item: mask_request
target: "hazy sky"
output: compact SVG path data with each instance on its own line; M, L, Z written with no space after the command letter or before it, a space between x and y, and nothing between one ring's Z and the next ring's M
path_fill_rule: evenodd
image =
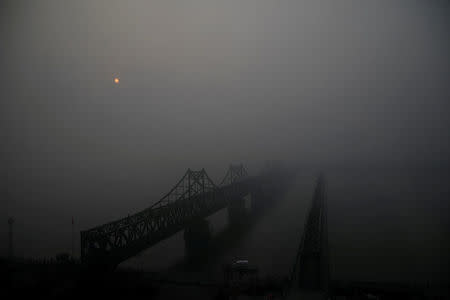
M450 123L450 3L446 1L304 1L229 0L81 1L41 1L3 1L0 5L1 163L6 185L2 217L27 209L34 219L64 217L90 210L92 218L84 222L90 224L148 206L150 200L162 196L187 168L199 169L204 167L217 182L230 162L243 162L253 174L266 159L280 159L314 164L352 162L416 163L449 161L450 151L449 133ZM120 77L120 85L113 84L113 77ZM104 204L112 209L108 212L101 211Z

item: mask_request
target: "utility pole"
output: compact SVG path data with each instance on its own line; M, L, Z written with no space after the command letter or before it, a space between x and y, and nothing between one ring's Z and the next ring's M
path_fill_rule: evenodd
M72 215L71 230L71 244L72 260L74 257L74 219Z
M10 259L13 259L14 255L13 242L13 228L14 218L10 217L8 220L9 228L9 252L8 254Z

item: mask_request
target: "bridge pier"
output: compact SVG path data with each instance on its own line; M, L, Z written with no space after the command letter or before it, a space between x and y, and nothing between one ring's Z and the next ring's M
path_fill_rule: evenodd
M251 190L252 203L252 212L255 213L259 212L259 211L263 210L266 205L266 199L265 195L262 190L261 187L256 187Z
M185 251L185 255L189 258L197 258L203 254L207 251L209 246L209 242L211 238L211 231L209 222L207 220L200 218L196 218L184 229Z
M228 205L228 219L229 223L231 226L238 225L242 224L245 219L246 216L245 199L241 197L237 198L235 198L230 201Z
M274 180L277 174L266 173L256 177L249 177L242 165L236 166L231 165L221 184L217 185L210 179L205 170L195 171L188 169L181 179L166 195L149 208L127 217L80 232L81 258L84 265L99 266L99 270L116 266L125 260L154 245L185 228L184 234L186 255L194 257L208 249L211 233L208 222L203 219L228 206L228 213L229 225L244 225L249 217L248 210L254 213L257 206L266 207L265 200L270 198L265 187L266 183ZM254 195L252 191L255 187L259 189L262 196ZM247 200L243 195L251 194L251 199ZM247 201L251 203L247 210L246 205ZM262 198L264 203L260 204Z

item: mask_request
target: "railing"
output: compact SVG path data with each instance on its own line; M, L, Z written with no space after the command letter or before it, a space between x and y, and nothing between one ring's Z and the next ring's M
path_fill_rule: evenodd
M309 212L305 223L303 232L296 255L294 263L289 275L289 284L287 288L288 294L293 288L295 284L300 284L300 272L303 272L302 267L307 255L316 255L320 258L318 268L320 268L320 272L321 278L318 279L320 288L326 290L328 287L328 278L329 274L328 265L328 249L327 220L326 197L326 189L324 176L320 175L317 181L314 192L312 202L310 203Z
M116 263L134 255L162 239L183 229L187 222L196 217L204 217L226 206L228 198L242 193L242 186L239 182L248 177L242 165L237 167L231 165L224 179L230 184L220 187L216 186L204 169L197 171L187 170L185 174L169 192L157 202L148 208L130 216L81 232L81 259L85 262L92 260L100 261L104 260Z

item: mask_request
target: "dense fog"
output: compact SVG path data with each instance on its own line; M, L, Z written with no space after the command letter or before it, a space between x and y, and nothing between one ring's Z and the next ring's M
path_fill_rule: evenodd
M378 170L376 182L383 182L384 171L427 168L430 182L437 177L438 187L428 184L423 189L436 189L425 216L407 219L413 226L417 220L438 220L432 230L447 234L448 216L448 182L438 178L449 178L450 130L450 3L446 1L297 1L236 0L218 1L201 0L102 1L3 1L0 5L0 58L1 214L1 255L7 252L7 217L15 217L15 251L18 256L50 256L70 249L72 215L76 232L139 211L157 201L171 188L187 169L205 169L215 182L220 182L230 163L243 163L251 175L257 175L269 159L310 172L358 168ZM409 190L401 204L402 211L427 201L426 191L421 194ZM336 226L347 220L346 210L334 202L335 214L329 217ZM335 199L354 189L350 179L336 189ZM389 197L380 197L373 203L381 203L380 215L389 214ZM396 185L389 181L388 190L396 190ZM448 240L438 236L448 250ZM361 193L351 201L365 198ZM427 239L419 237L416 246ZM359 187L372 197L370 190ZM336 181L345 179L337 174Z

